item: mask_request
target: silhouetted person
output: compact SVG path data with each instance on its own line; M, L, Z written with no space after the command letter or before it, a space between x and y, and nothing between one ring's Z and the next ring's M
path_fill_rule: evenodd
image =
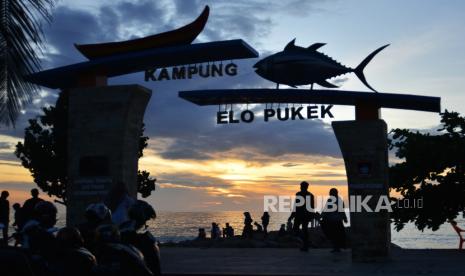
M23 208L24 221L26 222L34 218L34 212L35 208L38 203L43 201L43 199L39 198L39 193L38 189L34 188L35 189L31 189L31 196L33 197L25 201L22 208Z
M198 235L197 239L205 240L206 238L206 232L204 228L199 228L198 231Z
M211 231L211 239L217 239L221 237L221 232L219 227L218 224L213 222L212 224Z
M135 199L129 196L126 184L120 181L113 185L108 194L105 200L105 204L109 207L112 213L112 220L114 224L118 226L125 221L129 220L128 215L128 211L131 205L135 203Z
M78 229L73 227L64 227L58 231L56 238L57 246L57 255L54 261L55 270L62 275L81 276L91 274L96 265L96 258L89 250L84 247L84 242Z
M308 251L308 225L311 219L313 219L314 213L314 196L308 190L309 184L303 180L300 185L300 191L296 193L296 201L294 206L295 210L294 211L289 218L289 220L294 219L294 226L293 228L295 233L299 233L300 226L302 226L303 238L303 247L300 249L303 251Z
M278 232L278 236L279 236L281 237L286 235L286 231L285 224L281 224L280 228Z
M323 209L321 225L323 231L327 237L332 242L333 246L332 252L339 252L341 248L345 248L345 230L343 222L347 222L347 218L345 214L343 201L338 195L337 189L331 188L329 193L330 197L327 202L324 209ZM330 205L338 207L333 210L330 210Z
M138 249L143 254L146 265L154 275L161 275L160 262L160 254L156 238L148 231L146 231L148 221L156 218L156 213L153 207L145 201L137 200L129 209L128 215L130 220L120 225L121 240L124 244L131 245Z
M17 246L20 242L20 233L23 227L25 222L24 220L23 209L22 209L20 204L18 203L14 203L12 206L15 212L14 215L14 223L12 224L15 228L16 226L16 233L14 234L15 242L15 246Z
M128 188L124 182L118 180L112 187L108 193L105 199L105 203L111 211L111 218L114 224L119 226L122 223L128 220L128 213L129 209L136 201L135 199L129 196Z
M1 224L0 228L2 228L3 237L2 241L4 245L8 245L8 238L9 218L9 211L10 213L9 201L6 199L10 196L8 191L2 191L0 197L0 224Z
M55 259L57 250L56 240L54 234L57 230L55 226L56 222L57 210L53 203L46 201L42 201L37 203L34 210L35 218L25 223L21 233L21 241L22 247L28 251L31 257L31 265L34 271L38 275L53 275L51 268L49 264L51 262Z
M78 230L79 230L84 242L84 246L92 252L95 250L96 240L96 231L97 227L103 224L108 224L112 222L111 216L111 212L109 208L105 204L101 203L93 203L88 205L86 209L85 214L86 221L78 226Z
M20 231L24 225L25 222L24 219L23 209L22 209L20 204L18 203L14 203L12 206L13 210L15 211L14 216L14 222L12 225L16 227L18 231Z
M270 220L270 216L268 212L264 212L261 218L263 229L266 235L268 232L268 228L267 230Z
M223 237L230 238L230 237L234 237L234 229L231 227L229 223L224 224L227 226L223 229Z
M153 275L145 263L143 254L133 246L121 243L121 238L119 230L115 225L107 224L109 225L102 225L97 228L97 243L95 255L97 259L98 264L95 270L95 273L100 276L125 276L129 275L134 276L149 276Z
M248 238L252 237L253 233L253 228L252 223L253 221L249 212L244 212L244 226L242 234L242 236Z

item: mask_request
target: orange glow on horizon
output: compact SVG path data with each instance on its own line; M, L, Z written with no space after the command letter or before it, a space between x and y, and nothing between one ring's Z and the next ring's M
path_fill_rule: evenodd
M165 146L169 144L170 140L162 140L155 144L155 149L149 149L144 152L144 157L139 160L140 169L149 171L157 179L157 185L163 189L179 189L203 194L207 199L203 202L192 202L191 206L198 206L205 209L209 206L221 206L226 200L233 204L239 205L255 202L262 203L264 195L294 195L299 189L300 181L308 181L310 185L310 191L316 196L326 196L332 187L337 187L343 197L347 197L347 191L345 169L342 159L322 156L311 156L298 154L286 155L274 159L256 152L257 160L245 160L241 159L246 149L236 149L216 154L207 160L187 160L165 159L157 153L156 148ZM28 170L22 167L20 162L8 161L1 161L0 166L0 189L4 182L11 191L10 202L22 202L29 197L29 189L35 186ZM14 149L2 149L2 151L12 153ZM11 189L11 185L22 185L15 189Z

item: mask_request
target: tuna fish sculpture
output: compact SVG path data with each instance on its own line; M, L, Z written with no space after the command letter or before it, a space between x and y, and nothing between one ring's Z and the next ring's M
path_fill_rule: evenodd
M370 89L375 92L378 92L370 86L364 77L363 70L373 57L390 44L385 45L377 49L365 58L355 69L344 66L330 57L316 50L325 45L325 43L315 43L306 48L295 45L295 39L288 43L284 50L263 59L254 65L257 74L264 78L276 83L278 89L280 83L294 87L298 85L303 85L310 84L312 90L314 83L327 88L336 88L339 87L327 81L328 79L351 72L355 73L360 80Z

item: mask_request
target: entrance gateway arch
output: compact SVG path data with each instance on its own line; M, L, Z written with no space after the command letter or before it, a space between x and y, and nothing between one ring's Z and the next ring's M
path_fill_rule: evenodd
M127 41L76 46L88 61L42 71L28 76L29 81L48 88L59 89L68 93L68 154L67 225L75 225L83 221L86 206L91 203L102 201L115 183L124 182L131 196L137 197L138 141L146 107L153 91L138 85L107 86L107 78L162 67L258 57L258 53L241 39L194 44L190 44L202 30L207 20L209 11L207 6L194 22L176 30L139 39ZM440 98L408 95L331 90L262 89L180 91L179 97L199 105L282 103L355 105L356 120L333 122L332 124L344 157L350 195L371 195L376 198L382 195L388 195L388 170L387 125L379 116L379 108L392 108L436 112L440 112ZM389 213L352 213L351 218L351 240L353 261L364 261L389 257L390 244Z
M371 209L375 209L379 196L389 196L388 170L389 166L388 157L387 124L380 116L380 108L389 108L433 112L440 113L440 97L434 97L399 94L350 91L338 90L278 89L236 89L234 90L219 90L179 91L179 97L191 102L200 106L214 105L255 104L327 104L355 106L355 120L347 121L333 121L332 126L340 147L344 160L346 170L349 196L373 196L368 205ZM350 233L351 239L352 257L353 261L373 261L389 258L391 243L390 221L388 212L367 212L362 210L362 212L350 212L351 229Z

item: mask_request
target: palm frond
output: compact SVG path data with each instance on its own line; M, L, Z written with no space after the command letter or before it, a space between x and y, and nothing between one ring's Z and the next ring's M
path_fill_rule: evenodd
M9 125L14 125L17 117L26 104L30 102L38 90L37 86L26 81L24 77L40 69L40 62L39 55L41 54L43 43L42 21L50 22L51 18L50 10L53 6L55 0L0 0L0 19L1 23L0 34L0 124Z

